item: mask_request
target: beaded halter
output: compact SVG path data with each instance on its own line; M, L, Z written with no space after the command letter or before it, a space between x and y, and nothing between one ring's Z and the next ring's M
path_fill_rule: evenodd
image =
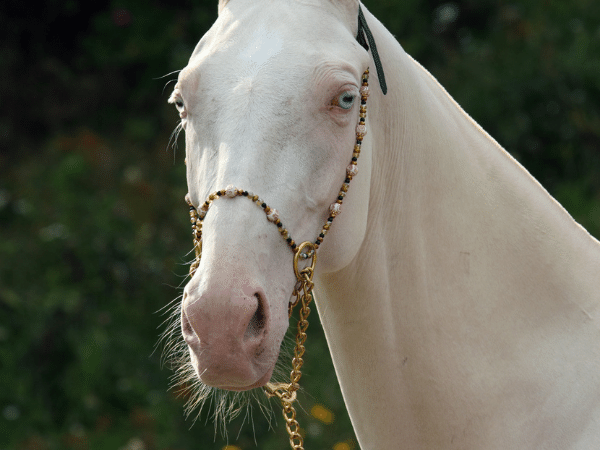
M205 202L197 210L191 201L189 194L185 197L189 207L196 260L190 266L190 276L194 275L200 263L202 248L202 223L212 203L219 198L234 198L239 196L246 197L264 210L268 221L275 225L293 253L293 266L297 281L292 296L296 298L289 306L289 318L296 304L301 303L297 328L296 342L289 383L266 383L265 394L269 397L277 397L281 402L291 448L295 450L304 450L303 441L293 404L296 399L305 349L304 344L307 338L308 318L310 311L309 304L314 300L313 287L313 278L316 262L316 252L330 228L335 217L340 214L343 201L351 181L358 173L357 163L363 139L367 132L365 123L367 111L366 104L369 93L368 81L369 69L367 68L363 74L360 92L361 101L359 115L359 121L356 127L356 139L351 160L346 169L346 177L341 187L335 202L330 205L329 215L318 236L314 242L307 241L297 245L281 221L277 210L267 205L258 195L231 185L210 194ZM387 91L384 73L374 40L363 13L359 5L358 16L358 29L357 40L368 52L370 48L377 71L379 83L384 96ZM299 267L299 259L305 260L303 269Z
M248 198L264 211L268 221L274 224L294 254L294 271L298 281L293 292L295 299L289 306L290 318L295 305L301 302L295 348L292 363L293 369L290 375L290 383L268 383L264 389L268 397L278 397L282 404L286 427L290 437L290 444L293 449L303 450L303 438L299 432L299 425L295 418L296 412L292 404L296 398L303 361L302 357L305 351L304 345L308 323L307 319L310 312L309 304L314 298L312 291L314 284L312 280L316 261L316 251L322 243L336 216L340 214L343 201L351 181L358 173L357 165L363 139L367 132L365 123L367 111L366 103L369 93L368 81L369 69L367 68L363 74L360 90L361 103L359 113L359 121L356 127L356 139L351 160L346 169L346 177L341 187L335 202L330 205L328 217L315 241L311 242L307 241L297 245L280 219L278 211L268 205L256 194L230 185L224 189L213 192L198 209L192 203L189 194L185 196L189 207L195 253L196 258L190 267L190 276L193 276L200 263L202 248L202 223L212 203L219 198L234 198L239 196ZM299 269L299 259L310 260L307 267Z
M297 251L298 247L281 221L277 210L268 206L257 194L228 185L224 190L212 192L198 210L192 203L188 193L185 198L189 206L194 239L196 259L189 269L192 277L199 264L202 244L201 238L202 222L213 202L220 197L234 198L240 196L248 198L258 206L264 210L268 220L276 225L280 233L294 253ZM359 157L363 138L366 134L366 101L369 94L368 80L369 72L368 67L363 74L360 90L361 102L359 114L359 121L356 127L356 141L351 161L346 170L346 177L338 194L336 202L330 205L328 218L315 241L311 245L313 252L318 249L330 228L335 217L340 213L343 200L348 190L350 181L358 174L357 162ZM303 259L310 259L313 255L310 251L299 256Z

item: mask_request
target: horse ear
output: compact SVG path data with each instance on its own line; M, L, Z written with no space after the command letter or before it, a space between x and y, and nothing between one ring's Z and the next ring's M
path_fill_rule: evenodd
M225 7L229 0L219 0L218 7L218 11L219 15L221 13L223 8Z

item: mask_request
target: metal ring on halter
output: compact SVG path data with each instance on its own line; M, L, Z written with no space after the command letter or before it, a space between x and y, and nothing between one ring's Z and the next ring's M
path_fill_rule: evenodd
M293 265L295 275L298 281L304 278L302 274L308 273L310 279L314 273L316 262L316 257L315 244L309 241L305 241L299 245L294 254ZM312 258L312 259L309 265L301 269L300 270L298 266L299 258L305 259ZM304 252L305 249L308 249L308 252Z

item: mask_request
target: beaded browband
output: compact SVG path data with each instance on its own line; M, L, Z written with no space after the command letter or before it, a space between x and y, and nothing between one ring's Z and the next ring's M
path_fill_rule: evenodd
M268 220L276 225L280 233L295 254L299 248L281 221L277 210L269 206L256 194L230 185L226 189L216 191L210 194L207 199L197 210L192 203L189 194L185 198L189 206L196 259L190 267L190 275L193 275L200 262L202 242L202 223L213 201L221 197L234 198L238 196L246 197L264 210ZM363 139L367 132L365 123L367 110L366 104L369 93L368 81L369 69L367 68L363 74L360 90L361 101L359 115L359 121L356 127L356 139L351 160L346 169L346 177L341 187L336 200L329 208L329 215L318 236L312 245L309 251L298 255L303 259L311 258L323 241L325 236L329 230L335 217L340 214L343 200L348 190L350 181L358 174L357 163Z

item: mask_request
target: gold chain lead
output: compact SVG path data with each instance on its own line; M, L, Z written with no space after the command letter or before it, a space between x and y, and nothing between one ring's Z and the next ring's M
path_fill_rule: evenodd
M268 397L278 397L281 402L287 431L289 435L291 449L304 450L303 443L303 438L300 432L299 424L296 418L296 412L293 403L296 399L302 367L304 362L303 357L305 350L304 345L307 339L308 317L310 313L310 304L314 298L312 291L314 284L312 280L316 259L315 243L304 242L298 246L294 258L294 271L298 279L299 284L293 292L297 299L290 308L290 313L295 304L300 303L299 318L297 326L296 343L294 350L294 357L292 361L292 370L290 374L290 383L266 383L265 392ZM311 254L312 259L309 266L299 270L298 262L300 254ZM308 251L302 253L303 249Z

